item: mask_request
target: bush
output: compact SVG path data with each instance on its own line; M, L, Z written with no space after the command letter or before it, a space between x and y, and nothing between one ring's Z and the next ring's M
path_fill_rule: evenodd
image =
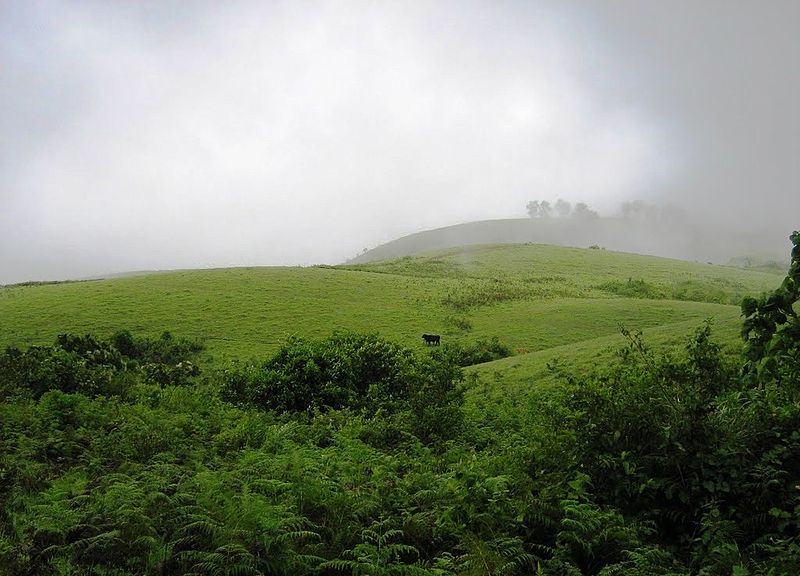
M575 455L573 473L585 474L590 487L587 495L598 505L620 511L625 518L653 525L658 546L672 548L687 565L706 568L707 573L731 573L747 557L763 560L788 553L800 523L796 511L800 501L795 482L800 470L800 406L791 388L749 387L711 338L709 325L703 326L688 345L685 358L658 357L646 348L638 335L629 335L630 345L622 351L620 363L595 377L574 377L564 397L575 418L568 427L575 432L575 445L563 451ZM773 546L767 553L765 544Z
M482 338L464 345L451 342L446 343L443 347L444 352L450 357L452 361L462 367L488 362L511 356L513 352L509 346L502 342L495 336L488 340Z
M79 393L89 396L117 394L123 392L114 385L123 382L116 377L120 371L117 358L112 355L107 364L102 359L107 351L102 350L85 352L83 356L78 352L66 350L57 345L53 347L32 347L25 351L14 348L8 348L0 358L0 382L2 382L4 396L24 394L37 398L49 390L59 390L66 393Z
M131 386L130 374L143 369L146 382L162 385L185 385L200 372L188 359L203 347L198 343L182 339L175 339L167 332L159 339L135 338L127 332L118 332L108 342L91 335L80 336L69 334L60 334L53 346L33 346L24 351L9 347L0 357L0 398L22 393L38 398L47 391L58 390L67 393L79 393L90 397L124 395Z
M770 293L757 298L745 298L742 303L742 313L745 317L742 329L742 335L745 341L745 372L752 382L779 382L800 390L800 319L796 309L800 300L800 232L795 231L790 238L793 244L790 268L780 287Z
M247 365L224 372L223 398L234 403L282 412L299 412L350 407L363 408L380 404L385 408L408 394L405 379L414 361L412 352L374 336L347 333L334 335L324 340L289 339L271 359L259 366Z
M203 343L194 340L190 340L183 338L176 338L168 331L163 332L159 338L136 338L128 330L123 330L114 334L111 338L111 343L123 356L141 363L165 364L174 365L193 358L204 349Z
M310 413L348 408L361 411L370 416L405 412L414 419L409 425L419 437L430 440L448 437L458 428L461 417L460 408L464 392L457 386L463 377L459 367L445 350L438 350L429 355L416 357L412 351L373 335L343 333L322 340L290 339L272 358L260 365L247 364L237 368L226 370L222 375L222 396L224 400L242 406L250 406L282 413Z

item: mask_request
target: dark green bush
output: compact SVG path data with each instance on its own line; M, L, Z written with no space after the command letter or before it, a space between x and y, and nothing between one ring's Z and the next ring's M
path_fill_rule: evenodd
M411 351L372 335L348 334L334 334L326 340L308 340L295 337L286 342L274 356L259 366L250 365L224 371L223 398L229 402L282 412L298 412L346 408L371 408L374 412L379 406L392 411L392 405L408 397L407 380L415 360Z
M68 393L79 393L89 396L116 394L121 392L118 385L124 385L124 379L118 378L120 371L118 364L119 358L111 354L107 364L102 360L108 350L77 352L65 350L59 346L52 347L32 347L24 351L14 348L7 349L0 357L0 379L5 395L22 394L30 394L36 399L49 390L58 390Z
M446 354L458 365L464 367L492 361L511 356L513 352L509 346L500 341L498 337L495 336L490 339L480 339L464 344L460 344L453 342L448 342L442 347Z
M79 336L70 334L60 334L56 340L56 347L59 347L65 351L72 353L85 360L91 365L104 365L113 367L119 369L123 368L123 358L119 351L110 343L101 341L92 335Z
M118 332L108 342L91 335L80 336L68 334L58 335L54 346L33 346L24 351L9 347L0 357L0 395L28 394L36 399L49 390L59 390L66 393L79 393L91 397L102 395L124 395L131 385L130 373L144 370L146 382L162 385L185 385L200 373L198 367L188 360L202 348L198 343L174 338L166 332L160 339L135 338L126 332Z
M745 298L742 303L742 312L745 317L742 329L742 335L745 341L745 354L746 362L744 371L751 382L780 382L784 385L797 388L800 384L800 318L797 313L800 302L800 232L795 231L791 237L793 245L789 270L780 287L773 291L758 298Z
M800 527L800 494L796 487L800 472L800 405L796 393L787 388L749 387L737 376L737 367L724 358L718 346L711 339L708 324L697 332L684 358L660 357L649 351L635 335L616 366L592 378L575 377L565 399L575 418L568 426L575 431L575 469L589 480L587 495L594 503L620 511L624 517L655 527L654 538L640 542L668 547L693 570L704 569L710 574L729 573L748 559L765 561L788 552ZM762 543L771 543L773 550L767 553Z
M362 411L368 415L392 414L407 410L414 420L410 426L419 435L427 440L449 437L457 427L461 419L460 407L463 395L459 383L463 377L459 367L445 350L439 350L429 355L417 356L410 350L373 335L346 333L334 335L323 340L290 339L272 358L260 365L247 364L222 373L222 399L241 406L250 406L282 413L306 413L347 408Z
M124 356L142 363L163 364L174 365L193 358L204 349L203 343L183 338L176 338L168 331L163 332L159 338L135 337L127 330L123 330L114 334L111 338L111 344Z

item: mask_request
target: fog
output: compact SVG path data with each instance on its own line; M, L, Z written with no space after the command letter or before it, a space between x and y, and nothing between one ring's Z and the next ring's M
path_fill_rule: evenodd
M248 2L85 2L11 0L0 3L0 283L81 277L132 270L257 265L338 263L367 248L412 232L478 219L525 217L525 204L533 199L582 201L604 215L613 215L628 200L680 207L695 225L720 231L709 238L742 233L756 252L783 253L789 232L800 226L800 119L798 2L631 1ZM716 246L715 258L738 256Z

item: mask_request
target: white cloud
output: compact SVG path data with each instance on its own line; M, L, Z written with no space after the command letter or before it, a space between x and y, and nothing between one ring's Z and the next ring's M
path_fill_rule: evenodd
M128 6L50 2L24 17L36 20L29 33L46 45L44 75L67 69L76 81L66 86L55 80L45 104L60 110L60 126L34 142L4 194L12 194L11 206L50 250L33 274L49 277L51 256L69 248L87 254L70 275L134 268L204 265L335 262L402 233L474 218L521 216L528 199L563 197L609 209L642 189L653 175L668 171L658 153L665 145L653 121L639 111L602 107L582 78L579 48L550 10L524 10L512 4L440 2L368 4L340 2L241 3L198 9L184 26L180 17L191 5L178 3L163 30Z

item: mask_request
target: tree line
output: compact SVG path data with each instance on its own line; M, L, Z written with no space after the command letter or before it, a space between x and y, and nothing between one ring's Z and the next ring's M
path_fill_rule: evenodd
M547 200L532 200L527 203L526 210L529 217L534 219L555 218L572 218L584 220L598 219L600 215L585 202L572 203L563 199L559 198L552 204ZM630 200L622 203L619 210L619 216L627 220L636 220L652 222L661 222L682 223L686 221L688 214L682 209L672 205L661 206L640 200Z

